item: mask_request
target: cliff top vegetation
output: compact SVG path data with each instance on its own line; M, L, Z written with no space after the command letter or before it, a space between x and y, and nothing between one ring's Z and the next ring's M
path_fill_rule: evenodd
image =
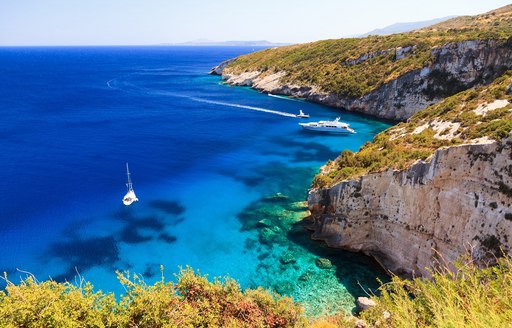
M373 35L363 38L349 38L321 41L269 49L239 57L223 71L229 74L237 74L250 71L260 71L264 75L280 72L286 72L285 76L281 77L282 82L301 85L315 86L326 92L346 97L360 97L376 89L380 86L406 73L426 66L433 60L432 49L452 42L472 40L496 40L505 44L512 36L512 4L481 15L457 17L436 25L412 32L382 36Z
M313 183L313 187L325 187L346 179L354 178L364 174L383 171L391 168L399 170L406 168L418 160L428 160L436 150L442 147L493 140L500 140L508 135L512 129L512 98L511 94L512 80L512 72L509 71L489 85L475 89L466 90L450 97L415 114L406 122L400 123L375 136L373 142L367 142L356 153L346 150L337 159L326 164L321 173L316 176Z

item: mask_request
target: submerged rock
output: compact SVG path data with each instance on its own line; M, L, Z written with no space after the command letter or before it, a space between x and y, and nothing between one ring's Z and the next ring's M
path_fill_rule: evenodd
M296 259L293 253L286 253L281 256L280 261L283 264L288 264L295 263L296 261Z
M279 192L276 193L271 195L264 198L265 201L283 201L288 200L289 197Z
M260 231L259 238L260 242L267 245L271 245L275 240L276 236L275 237L275 232L271 229L267 227L265 228L264 228Z
M279 294L282 295L289 295L293 293L295 289L295 285L291 283L288 281L281 281L274 286L275 291Z
M305 281L310 280L313 276L313 272L309 270L307 271L300 276L299 279L301 281Z
M290 211L299 212L307 212L308 208L308 206L307 201L302 201L300 202L294 202L287 205L289 206L287 206Z
M264 219L263 219L259 221L258 220L258 225L264 227L269 227L273 226L273 225L272 221L266 218Z
M271 253L266 252L261 254L260 254L257 256L258 260L262 261L267 258L270 254Z
M315 262L315 263L319 268L324 269L328 269L332 267L333 266L330 260L326 258L317 258Z
M251 238L247 238L245 241L244 248L248 250L251 250L255 248L257 244L257 241Z

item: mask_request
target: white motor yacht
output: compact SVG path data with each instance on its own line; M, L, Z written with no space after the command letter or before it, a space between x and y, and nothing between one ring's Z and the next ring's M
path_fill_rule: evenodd
M339 122L340 118L339 117L332 121L323 121L303 123L299 123L304 129L308 130L324 132L343 133L355 133L355 131L349 127L349 124L343 122Z
M128 164L129 163L126 163L127 177L127 182L126 187L127 185L128 190L124 197L123 198L123 204L127 206L131 205L133 202L137 202L139 200L136 196L134 192L131 180L130 175Z

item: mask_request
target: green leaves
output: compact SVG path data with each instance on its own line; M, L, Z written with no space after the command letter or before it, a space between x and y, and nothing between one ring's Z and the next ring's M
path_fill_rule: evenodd
M381 287L381 295L377 300L377 306L362 313L362 317L372 326L385 327L504 327L509 325L512 320L512 304L510 300L512 296L512 264L509 258L501 258L496 266L484 268L479 268L470 261L460 261L455 264L455 270L444 267L432 272L432 279L423 279L417 278L411 281L394 277L391 283L386 284ZM391 315L387 321L382 319L382 314L385 310Z
M242 291L238 283L230 278L216 279L212 282L192 269L188 267L180 271L176 283L165 282L162 269L162 280L148 286L139 275L126 272L117 272L118 279L125 288L126 292L117 302L114 294L105 294L100 291L94 292L91 284L81 281L80 286L52 281L37 282L32 276L16 285L8 281L6 292L0 292L0 327L230 327L287 327L302 326L305 322L302 308L290 298L280 297L262 289Z

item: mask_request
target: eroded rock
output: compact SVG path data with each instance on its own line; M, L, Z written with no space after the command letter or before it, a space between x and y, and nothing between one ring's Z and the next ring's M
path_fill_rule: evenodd
M343 181L328 189L311 190L308 199L314 222L313 238L326 241L329 246L362 252L372 255L386 268L396 273L414 276L430 276L428 268L438 263L441 254L444 261L451 262L470 251L475 261L485 263L493 260L503 252L511 255L512 243L512 221L506 213L512 213L512 136L500 142L456 146L438 150L429 162L420 161L405 170L399 171L390 170L366 175L358 179ZM353 197L356 191L361 197Z
M324 269L328 269L332 267L333 266L330 260L326 258L317 258L315 261L315 263L319 268Z

